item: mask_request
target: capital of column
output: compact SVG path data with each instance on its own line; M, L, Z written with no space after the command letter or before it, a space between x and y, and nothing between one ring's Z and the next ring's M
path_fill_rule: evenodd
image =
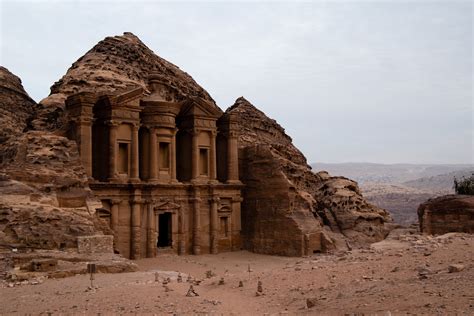
M116 127L122 124L121 123L120 121L113 120L109 120L108 122L107 120L107 125L111 127Z
M133 123L131 124L132 126L133 131L138 131L140 127L140 123Z
M192 134L190 135L197 136L198 136L201 131L201 129L197 128L193 128L188 131Z
M228 137L230 138L234 138L238 137L238 132L236 131L229 131L228 133Z
M121 203L123 201L120 199L111 199L110 202L112 205L116 205Z
M216 196L212 197L208 200L215 203L221 202L220 201L220 197Z

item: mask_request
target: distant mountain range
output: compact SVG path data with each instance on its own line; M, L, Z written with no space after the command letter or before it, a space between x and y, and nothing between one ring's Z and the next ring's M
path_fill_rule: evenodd
M408 225L418 221L416 211L419 205L428 199L436 196L454 193L453 184L454 176L458 179L472 175L474 171L474 164L445 164L441 165L425 164L386 164L364 163L312 163L312 167L315 172L323 170L327 171L334 176L343 176L357 181L365 197L372 203L389 211L397 223Z
M402 183L423 178L428 178L460 171L474 171L474 164L387 164L365 163L324 163L318 162L310 164L316 172L317 171L326 170L332 175L344 176L354 180L361 184L368 182L373 183Z

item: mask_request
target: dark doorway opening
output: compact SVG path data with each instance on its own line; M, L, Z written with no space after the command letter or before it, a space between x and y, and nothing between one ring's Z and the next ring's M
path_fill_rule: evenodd
M172 245L172 222L171 213L162 213L164 214L159 214L159 223L158 238L157 247L171 247Z

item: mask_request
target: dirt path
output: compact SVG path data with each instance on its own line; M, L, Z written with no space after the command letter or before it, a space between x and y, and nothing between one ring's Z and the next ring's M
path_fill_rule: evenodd
M409 235L395 236L366 250L356 250L335 255L319 255L303 258L293 258L259 255L243 251L216 255L188 256L163 255L153 259L138 260L139 272L116 274L97 274L95 283L99 288L93 291L87 290L90 283L88 276L80 275L63 279L49 279L40 284L9 287L5 282L0 289L0 314L47 314L98 314L136 313L141 314L225 314L246 315L281 314L346 314L357 313L385 315L393 314L453 314L474 315L474 235L448 234L437 238ZM190 284L186 282L188 274L202 283L193 287L200 296L186 297ZM461 272L448 273L448 267L453 264L461 265ZM262 282L264 295L256 296L258 279ZM168 285L169 292L163 287L162 280L168 277L172 280ZM183 283L176 282L178 272L182 274ZM216 275L207 279L205 271L211 271ZM160 282L155 282L155 272L159 273ZM315 305L308 309L307 301ZM238 287L239 281L243 281L243 287ZM223 276L224 284L218 285Z

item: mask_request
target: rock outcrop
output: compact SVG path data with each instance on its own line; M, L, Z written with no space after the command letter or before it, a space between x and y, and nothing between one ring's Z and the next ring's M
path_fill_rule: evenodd
M94 214L95 208L99 206L93 198L87 184L87 178L80 161L76 143L64 137L45 131L37 131L29 124L36 113L37 105L24 90L18 78L2 67L0 71L2 93L0 97L1 111L1 121L4 135L0 144L0 246L23 248L54 249L77 248L77 237L101 234L107 229Z
M30 98L24 90L20 79L14 75L7 69L1 66L0 67L0 126L2 127L0 131L0 164L6 160L10 160L15 154L14 140L22 134L27 128L30 117L32 116L35 110L36 102Z
M239 142L240 178L245 185L242 212L243 239L247 248L257 252L286 255L301 255L343 247L348 244L357 245L382 240L389 232L384 224L392 219L387 212L368 203L362 196L356 182L343 177L332 177L326 172L314 173L301 152L292 144L292 140L277 122L269 118L241 96L227 111L228 115L236 116L240 129Z
M474 233L474 196L468 195L447 195L431 199L430 199L418 207L418 215L421 233L429 234L444 234L450 232L455 232Z

